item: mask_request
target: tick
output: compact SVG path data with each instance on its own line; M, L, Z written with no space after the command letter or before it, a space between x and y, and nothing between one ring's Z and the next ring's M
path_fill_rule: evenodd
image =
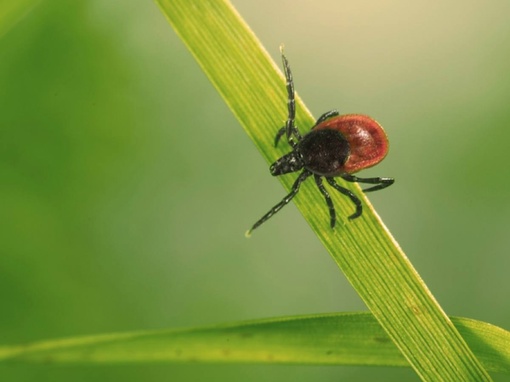
M283 47L280 47L288 97L287 105L288 109L288 118L284 126L277 132L274 143L276 147L284 135L293 150L275 161L270 167L271 175L276 176L301 171L293 185L291 192L272 208L248 230L247 235L269 219L291 201L298 192L302 183L308 178L312 176L329 209L331 229L335 227L336 221L336 215L335 208L329 193L323 183L323 178L333 188L350 199L356 208L355 212L347 218L352 220L362 215L362 201L352 192L336 183L335 177L339 177L349 182L355 182L375 185L362 190L364 192L370 192L380 190L393 184L395 179L378 177L370 178L362 178L352 175L361 170L374 166L383 160L387 153L389 145L387 137L382 127L374 120L366 115L354 114L340 115L337 110L328 111L321 116L309 132L302 137L295 124L295 96L293 78L288 61L283 52Z

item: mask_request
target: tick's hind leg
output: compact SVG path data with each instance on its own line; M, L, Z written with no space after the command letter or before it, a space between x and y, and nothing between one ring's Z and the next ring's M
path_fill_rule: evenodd
M349 190L337 184L334 178L327 177L326 179L328 183L338 191L344 195L348 197L349 197L356 207L356 212L348 217L350 220L357 218L362 215L362 205L360 199L353 193Z
M324 197L328 206L330 215L330 224L331 228L334 228L336 223L336 214L335 210L334 205L329 194L323 185L321 176L317 175L314 175L314 178L317 185L320 191Z
M370 184L376 184L375 186L367 188L362 190L364 192L371 192L379 190L388 187L394 183L394 178L384 178L380 177L368 178L360 178L350 174L340 175L343 179L350 182L354 182Z

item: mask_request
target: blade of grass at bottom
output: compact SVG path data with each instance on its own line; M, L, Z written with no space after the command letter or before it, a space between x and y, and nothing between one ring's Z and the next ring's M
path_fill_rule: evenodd
M333 314L278 318L198 328L131 333L122 333L48 341L20 346L0 347L0 362L30 362L88 364L174 362L254 363L275 364L344 365L361 365L409 367L408 363L370 313ZM510 332L482 322L461 318L451 318L454 323L487 369L496 372L510 372Z
M314 187L313 182L305 182L294 201L312 228L391 339L423 380L462 381L489 381L490 377L473 354L459 333L433 297L396 242L387 230L367 200L363 197L365 207L363 216L353 222L343 222L334 232L329 228L327 212L322 196ZM275 132L286 118L286 97L284 81L280 71L243 20L226 0L205 1L193 0L156 0L170 23L229 106L266 160L271 163L284 151L274 149L272 144ZM297 126L313 126L314 120L301 100L297 98ZM347 200L333 194L334 203L341 211L350 211L352 207ZM279 177L286 190L290 190L294 176ZM292 47L287 46L287 56L292 64ZM361 195L359 187L351 185L344 185ZM246 224L253 223L251 219Z

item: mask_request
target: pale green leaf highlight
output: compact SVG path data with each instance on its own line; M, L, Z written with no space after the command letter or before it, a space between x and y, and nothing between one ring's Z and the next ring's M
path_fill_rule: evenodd
M2 0L0 7L0 37L1 37L14 26L33 8L41 1L39 0Z
M333 232L328 225L329 220L322 196L311 182L305 182L294 201L310 225L389 336L422 379L452 381L482 381L490 378L446 315L441 309L406 257L365 198L363 198L365 212L362 217L354 222L340 221L339 227ZM162 11L268 162L274 161L285 149L274 150L272 143L274 135L286 117L286 95L282 74L250 29L227 1L157 0ZM298 96L297 101L297 124L303 131L313 125L314 119ZM352 206L347 199L332 193L336 207L346 215L352 210ZM288 191L295 177L285 176L280 179ZM292 47L286 45L286 54L292 66ZM346 185L360 195L359 186ZM261 234L255 230L254 235Z

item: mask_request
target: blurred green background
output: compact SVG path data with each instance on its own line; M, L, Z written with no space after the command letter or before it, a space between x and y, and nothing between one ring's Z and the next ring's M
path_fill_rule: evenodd
M286 315L367 309L292 205L246 239L243 232L285 194L281 186L268 172L269 168L152 1L44 1L0 39L0 252L1 344L14 344L44 339L118 331L191 326ZM343 113L367 113L383 124L391 140L390 154L381 165L361 173L365 176L393 176L397 181L390 189L370 195L375 207L447 313L482 320L510 329L509 233L510 91L510 3L506 1L391 2L365 1L265 1L235 0L234 4L275 59L279 60L278 46L284 41L298 91L315 116L336 107ZM158 381L162 380L263 381L417 381L416 375L408 369L241 365L43 366L1 365L0 376L8 381ZM496 381L510 381L510 376L496 375Z

